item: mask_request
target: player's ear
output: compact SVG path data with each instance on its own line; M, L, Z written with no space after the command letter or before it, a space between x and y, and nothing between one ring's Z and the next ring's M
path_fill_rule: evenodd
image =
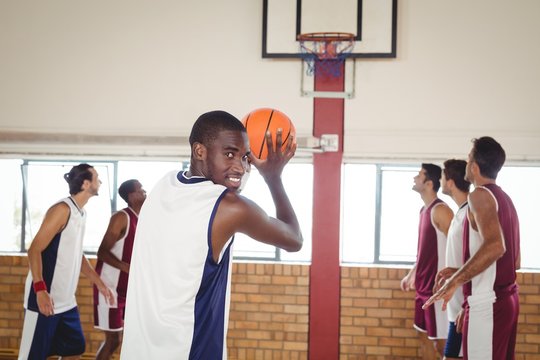
M192 147L192 151L193 157L197 160L205 160L207 156L207 149L202 143L196 142L195 142Z

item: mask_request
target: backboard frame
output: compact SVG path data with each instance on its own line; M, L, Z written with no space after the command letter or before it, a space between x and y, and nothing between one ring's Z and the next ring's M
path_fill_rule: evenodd
M391 26L390 33L390 37L388 46L388 51L381 51L369 52L353 51L345 57L350 58L396 58L397 34L397 0L386 0L391 8L391 14L386 14L392 18L388 20ZM269 45L271 33L269 27L269 19L270 13L269 9L272 1L280 1L278 0L263 0L262 43L262 58L302 58L299 45L295 51L277 51L270 49ZM296 14L289 16L296 21L295 28L295 34L290 34L287 41L297 41L297 37L302 31L302 0L289 0L292 5L296 1L295 9ZM358 45L362 43L363 30L362 27L362 16L365 15L364 6L364 1L369 2L369 0L356 0L356 23L355 40ZM386 1L384 0L376 0L379 1Z

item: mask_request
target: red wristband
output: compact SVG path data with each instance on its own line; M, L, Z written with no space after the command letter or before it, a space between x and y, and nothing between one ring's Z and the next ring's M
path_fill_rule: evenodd
M47 287L46 283L42 280L36 282L34 282L33 285L34 292L36 293L40 291L47 291Z

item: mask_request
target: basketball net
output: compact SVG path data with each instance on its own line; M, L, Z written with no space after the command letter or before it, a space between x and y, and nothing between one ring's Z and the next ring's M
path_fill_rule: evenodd
M337 77L341 76L342 68L342 64L354 48L355 35L351 33L331 32L322 32L318 33L309 33L297 35L301 51L301 56L306 65L306 74L310 76L317 75Z

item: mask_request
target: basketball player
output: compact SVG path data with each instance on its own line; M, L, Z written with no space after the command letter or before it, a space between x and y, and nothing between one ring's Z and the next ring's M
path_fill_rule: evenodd
M518 215L510 198L496 183L496 178L505 161L505 151L497 141L490 137L483 137L473 140L473 147L469 155L466 171L466 177L475 187L468 197L469 208L468 213L468 220L464 229L464 265L446 281L445 285L437 291L425 305L427 307L437 300L442 299L445 307L457 289L463 285L466 304L463 319L463 342L465 359L514 359L514 355L519 309L518 288L516 282L516 271L520 265L520 244ZM459 328L460 317L457 321Z
M213 111L201 115L194 124L190 135L191 161L189 170L169 173L157 183L142 207L133 252L128 290L123 344L121 354L121 359L227 359L227 348L226 344L230 290L232 243L235 232L242 232L255 239L291 251L298 251L302 246L302 236L297 218L282 184L281 173L287 162L293 157L296 146L291 137L284 152L279 151L282 145L282 132L278 130L275 143L270 134L266 134L269 154L267 160L259 160L250 153L246 130L240 121L230 114L222 111ZM269 188L276 208L277 219L270 217L255 203L237 193L250 162L259 170Z
M96 328L101 329L105 332L105 340L101 345L96 355L97 360L110 359L121 342L121 336L123 328L125 305L129 270L133 245L140 209L146 198L146 193L139 181L135 179L131 179L122 183L118 190L119 195L129 206L113 214L97 254L98 259L96 270L108 287L114 290L116 296L116 305L111 306L105 300L103 296L99 293L98 288L94 285L94 324Z
M45 359L51 355L60 355L64 359L78 359L85 350L85 341L81 326L75 293L80 273L84 273L110 303L114 302L113 294L100 278L83 254L83 240L86 218L85 205L91 197L97 195L101 182L95 169L87 164L79 164L63 176L69 185L70 196L59 201L48 210L41 226L28 251L28 258L30 270L26 282L24 303L25 313L22 337L18 359Z
M427 311L421 309L424 302L432 296L437 272L444 267L447 236L448 230L454 213L443 201L438 198L437 193L440 187L441 169L438 165L423 163L419 172L414 178L413 190L419 193L424 203L420 213L417 259L415 264L408 274L401 280L401 288L404 292L416 288L414 327L419 333L424 358L429 359L435 357L435 352L443 356L445 340L447 336L448 322L446 315L442 311L440 305Z
M444 285L444 281L454 273L457 269L463 265L463 229L468 207L467 204L467 198L469 193L470 183L465 179L466 161L451 159L444 162L444 166L442 180L442 192L452 198L458 207L458 209L450 225L448 232L446 254L446 268L437 273L435 292L440 285ZM448 334L446 344L444 351L444 359L458 359L462 357L462 339L461 334L456 331L456 319L462 308L463 300L463 293L460 288L450 300L447 307L447 314L449 322Z

